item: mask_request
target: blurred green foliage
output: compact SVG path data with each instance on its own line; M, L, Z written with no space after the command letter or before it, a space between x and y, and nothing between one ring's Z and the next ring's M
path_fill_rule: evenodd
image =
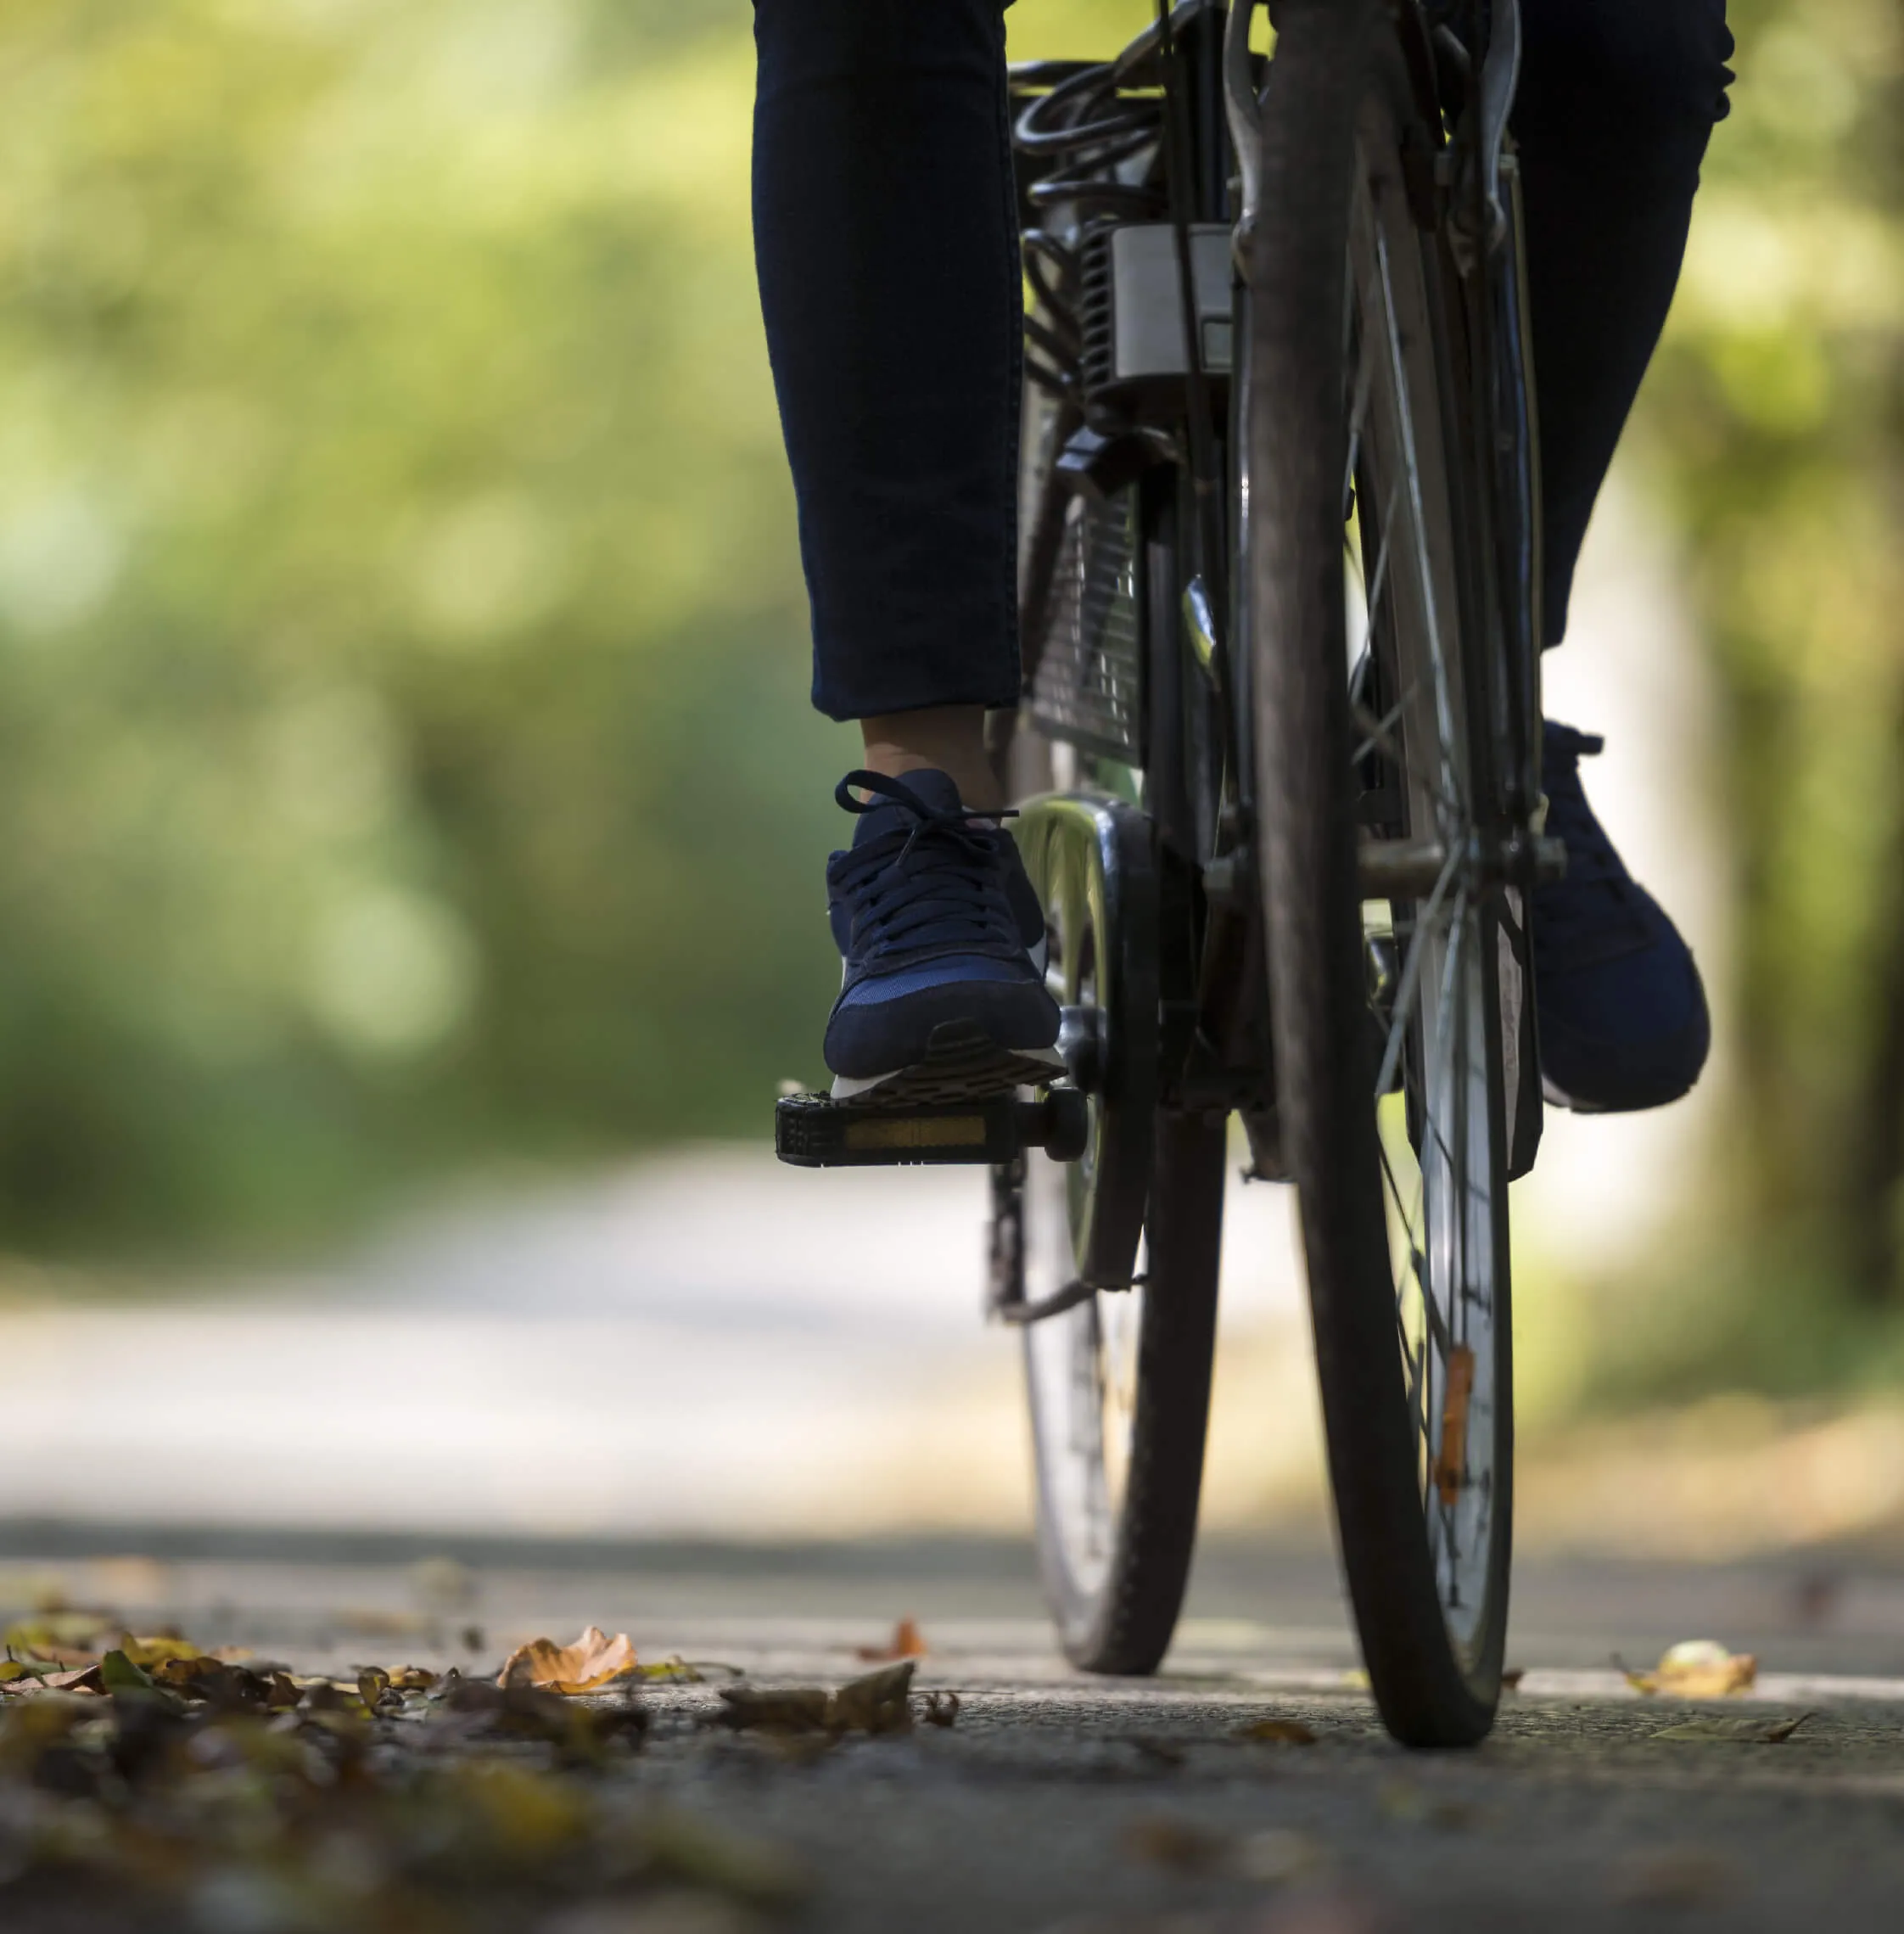
M1732 0L1739 80L1708 158L1683 280L1666 339L1643 398L1638 432L1677 521L1722 700L1728 816L1738 845L1735 1060L1739 1087L1710 1222L1739 1310L1752 1307L1740 1280L1756 1278L1778 1298L1842 1296L1872 1305L1904 1298L1898 1259L1904 1176L1904 547L1898 539L1904 477L1904 9L1890 0ZM1794 1354L1789 1315L1763 1329L1761 1372Z
M762 1133L775 1078L811 1074L834 971L819 909L846 737L811 717L792 518L753 287L746 199L752 54L741 0L13 0L0 25L0 1245L40 1248L295 1240L423 1176L500 1156L566 1161L682 1134ZM1729 816L1739 836L1738 1096L1705 1220L1756 1264L1784 1247L1810 1276L1895 1292L1904 1114L1904 591L1896 537L1904 429L1904 210L1898 0L1732 0L1742 77L1709 160L1681 301L1642 402L1638 438L1678 524L1724 700ZM1151 0L1026 0L1009 15L1015 55L1109 52L1143 25Z
M833 978L820 908L837 736L811 717L792 512L753 287L747 202L751 55L743 10L712 0L15 0L0 19L0 1238L11 1247L294 1238L413 1175L497 1153L566 1158L649 1137L763 1130L776 1076L810 1072Z

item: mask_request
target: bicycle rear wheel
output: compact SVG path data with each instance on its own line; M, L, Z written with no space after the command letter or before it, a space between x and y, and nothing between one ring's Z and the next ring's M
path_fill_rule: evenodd
M1046 1597L1065 1654L1078 1666L1103 1673L1151 1673L1167 1651L1180 1608L1194 1549L1213 1355L1226 1142L1224 1118L1158 1115L1139 1282L1127 1290L1100 1292L1076 1308L1027 1327L1024 1351L1037 1483L1037 1533ZM1027 1299L1047 1295L1069 1278L1073 1265L1067 1169L1034 1151L1027 1157L1020 1208Z
M1459 328L1444 297L1445 261L1421 191L1441 131L1414 98L1391 14L1364 0L1285 8L1264 102L1263 210L1252 253L1251 620L1257 647L1259 805L1279 1090L1286 1157L1299 1186L1330 1462L1346 1572L1374 1692L1389 1729L1411 1745L1462 1745L1486 1735L1498 1702L1507 1607L1511 1512L1511 1360L1498 898L1471 863L1494 796L1484 690L1492 636L1475 557L1476 492L1463 434Z

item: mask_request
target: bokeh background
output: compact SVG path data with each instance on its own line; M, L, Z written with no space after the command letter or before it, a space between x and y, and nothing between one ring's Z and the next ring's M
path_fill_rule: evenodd
M982 1193L973 1176L807 1177L775 1169L765 1141L776 1080L812 1076L836 971L820 910L847 737L807 709L804 599L752 273L748 208L750 9L717 0L12 0L0 33L0 1515L132 1524L214 1522L777 1535L911 1527L1022 1528L1028 1505L1012 1345L978 1324ZM1550 711L1610 736L1589 783L1638 872L1685 921L1711 982L1719 1045L1696 1097L1644 1121L1560 1121L1516 1211L1528 1538L1565 1545L1714 1553L1904 1531L1904 572L1897 536L1904 440L1904 11L1892 0L1733 0L1740 79L1710 156L1680 300L1588 549L1573 636L1550 664ZM1316 1528L1320 1494L1286 1200L1237 1186L1212 1480L1213 1522ZM1022 0L1009 16L1015 55L1111 52L1144 24L1150 0Z

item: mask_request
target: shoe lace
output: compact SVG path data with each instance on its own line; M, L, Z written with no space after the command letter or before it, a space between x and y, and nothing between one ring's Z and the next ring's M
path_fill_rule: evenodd
M848 772L836 788L836 802L849 814L862 815L895 803L911 816L909 826L897 826L836 856L829 870L829 883L851 903L854 950L872 958L948 939L967 946L997 942L1015 949L1019 945L1016 923L1000 877L998 862L1005 834L997 822L1017 816L1011 810L984 811L935 808L899 779L862 770Z

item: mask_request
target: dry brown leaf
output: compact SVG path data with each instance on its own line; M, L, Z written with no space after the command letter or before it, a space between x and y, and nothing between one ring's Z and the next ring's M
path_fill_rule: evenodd
M865 1732L871 1735L909 1731L913 1722L908 1696L916 1662L909 1659L862 1677L831 1693L819 1688L762 1689L751 1686L721 1687L722 1722L733 1729L787 1734ZM936 1724L949 1724L957 1709L955 1704L949 1716L927 1715Z
M827 1719L830 1696L823 1688L762 1689L738 1685L720 1689L723 1723L737 1730L758 1730L776 1734L822 1733L828 1730Z
M1308 1746L1317 1743L1318 1735L1311 1728L1297 1720L1278 1718L1268 1718L1237 1729L1235 1736L1246 1741Z
M1749 1690L1756 1681L1757 1663L1755 1655L1733 1653L1715 1640L1690 1640L1670 1647L1653 1673L1637 1673L1621 1668L1630 1685L1644 1695L1694 1699L1724 1697Z
M29 1662L70 1668L81 1668L97 1664L101 1653L96 1649L59 1645L50 1642L15 1644L9 1640L7 1650L20 1651Z
M909 1695L916 1662L909 1659L855 1679L835 1693L828 1702L827 1723L831 1729L877 1734L910 1730L911 1724Z
M105 1690L99 1663L96 1662L92 1664L48 1673L38 1682L44 1690L79 1693L103 1693Z
M855 1657L868 1662L882 1662L925 1657L928 1649L918 1623L910 1616L899 1620L889 1640L883 1645L855 1647Z
M598 1628L591 1626L566 1648L542 1637L520 1646L507 1657L496 1681L505 1687L531 1685L568 1695L590 1691L637 1668L638 1660L628 1634L619 1634L611 1640Z
M1525 1676L1525 1668L1510 1668L1503 1671L1500 1682L1502 1689L1506 1691L1514 1691L1518 1690Z

